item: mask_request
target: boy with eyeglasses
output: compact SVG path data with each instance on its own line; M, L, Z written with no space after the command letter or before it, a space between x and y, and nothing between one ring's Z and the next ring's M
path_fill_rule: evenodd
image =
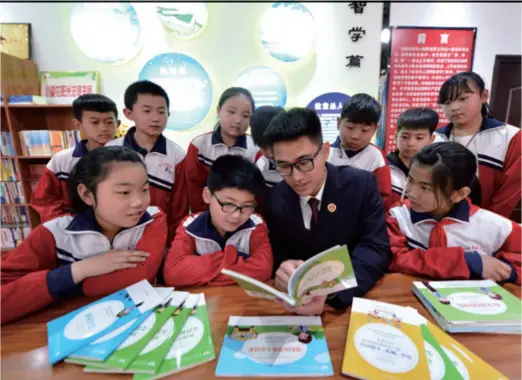
M207 211L190 215L182 221L176 232L175 238L167 255L163 273L166 285L175 287L209 285L223 285L235 283L231 278L220 273L223 268L232 270L262 281L267 281L271 277L273 261L272 252L266 225L261 217L254 213L257 205L255 199L265 186L261 172L253 163L239 155L224 155L215 160L210 170L206 186L203 191L203 199L209 206Z
M348 166L335 166L327 162L330 151L329 143L323 143L320 119L315 111L303 108L296 108L280 113L273 119L264 135L272 151L276 169L285 180L275 185L265 201L265 216L270 232L270 237L274 254L275 286L281 290L287 289L288 280L297 267L311 257L336 245L347 245L349 250L358 286L329 296L316 296L306 305L295 308L283 303L287 309L300 314L320 314L329 307L344 309L351 304L353 297L362 297L386 273L391 257L390 246L386 228L384 207L374 173Z

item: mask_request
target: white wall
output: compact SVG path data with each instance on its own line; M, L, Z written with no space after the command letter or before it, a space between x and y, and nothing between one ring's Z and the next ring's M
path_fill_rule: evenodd
M521 28L522 14L522 4L516 3L470 2L471 3L451 2L446 3L432 2L415 3L411 2L401 3L392 2L390 12L390 26L431 26L454 27L477 27L477 36L474 57L473 70L484 78L487 88L490 88L496 55L507 54L522 54Z
M116 101L121 108L123 104L123 93L127 85L136 80L141 69L146 62L157 54L174 51L188 54L200 62L210 75L214 90L214 105L206 118L198 127L182 132L167 131L167 135L184 147L197 135L211 129L216 121L215 106L222 91L233 84L237 75L246 67L257 64L268 65L280 72L287 84L288 95L287 106L306 105L315 97L325 92L339 91L352 95L358 92L366 92L377 97L380 60L380 33L382 22L382 3L368 3L362 15L355 15L346 3L305 3L316 19L318 32L315 52L300 62L291 64L278 62L266 53L259 42L259 22L261 15L270 4L258 2L254 3L207 3L209 14L209 23L200 35L189 41L166 40L155 13L154 3L133 3L141 23L142 37L142 49L138 56L130 62L115 66L94 62L83 54L74 43L69 30L69 16L72 3L0 3L0 22L32 23L33 58L42 71L59 70L96 70L101 72L102 92ZM356 44L349 39L348 30L355 25L366 28L366 36ZM346 55L357 54L364 56L362 67L358 69L346 68Z

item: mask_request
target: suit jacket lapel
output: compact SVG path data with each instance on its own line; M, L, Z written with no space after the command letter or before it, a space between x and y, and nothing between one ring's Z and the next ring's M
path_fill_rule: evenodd
M331 230L332 226L336 226L335 220L339 214L336 207L339 207L339 190L337 184L337 172L335 167L327 163L327 175L326 182L321 202L321 206L319 212L319 218L318 227L315 235L317 240L323 240L319 238L325 234L331 234Z

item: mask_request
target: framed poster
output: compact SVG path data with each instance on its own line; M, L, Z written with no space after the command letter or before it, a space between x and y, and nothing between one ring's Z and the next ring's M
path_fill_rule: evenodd
M54 98L54 104L70 104L80 95L100 92L100 73L96 71L87 71L83 72L77 71L40 71L41 89L41 95L47 97Z
M312 109L316 111L321 121L323 140L332 143L336 140L339 135L339 132L337 128L337 122L339 117L340 117L343 106L350 98L350 96L344 93L336 92L328 92L320 95L314 98L307 106L307 108Z
M31 59L31 24L23 23L0 23L0 51L17 57L23 59Z
M392 28L390 47L389 75L387 79L387 103L383 115L383 122L385 129L384 154L396 150L396 122L399 115L406 109L416 107L429 107L435 109L439 114L440 120L439 127L448 123L438 104L438 93L444 81L451 76L459 72L470 71L472 67L477 28L416 27L401 27Z

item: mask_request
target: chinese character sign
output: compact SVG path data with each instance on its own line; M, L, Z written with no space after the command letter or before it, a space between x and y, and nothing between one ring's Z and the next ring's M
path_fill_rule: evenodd
M350 99L350 96L343 93L335 92L323 94L315 98L308 104L307 108L315 110L319 116L321 121L323 136L323 140L327 142L333 143L338 136L337 119L340 117L343 105Z
M386 111L386 137L383 150L387 153L396 149L396 122L399 115L406 109L416 107L430 107L439 112L440 126L448 123L441 111L438 102L438 93L444 81L451 76L459 72L471 70L475 35L475 28L452 29L448 28L403 28L399 27L392 30L390 64L388 91L388 102Z
M55 102L69 104L80 95L94 93L99 93L99 84L100 76L99 72L82 72L67 71L63 72L41 72L41 95L48 97L55 98Z

